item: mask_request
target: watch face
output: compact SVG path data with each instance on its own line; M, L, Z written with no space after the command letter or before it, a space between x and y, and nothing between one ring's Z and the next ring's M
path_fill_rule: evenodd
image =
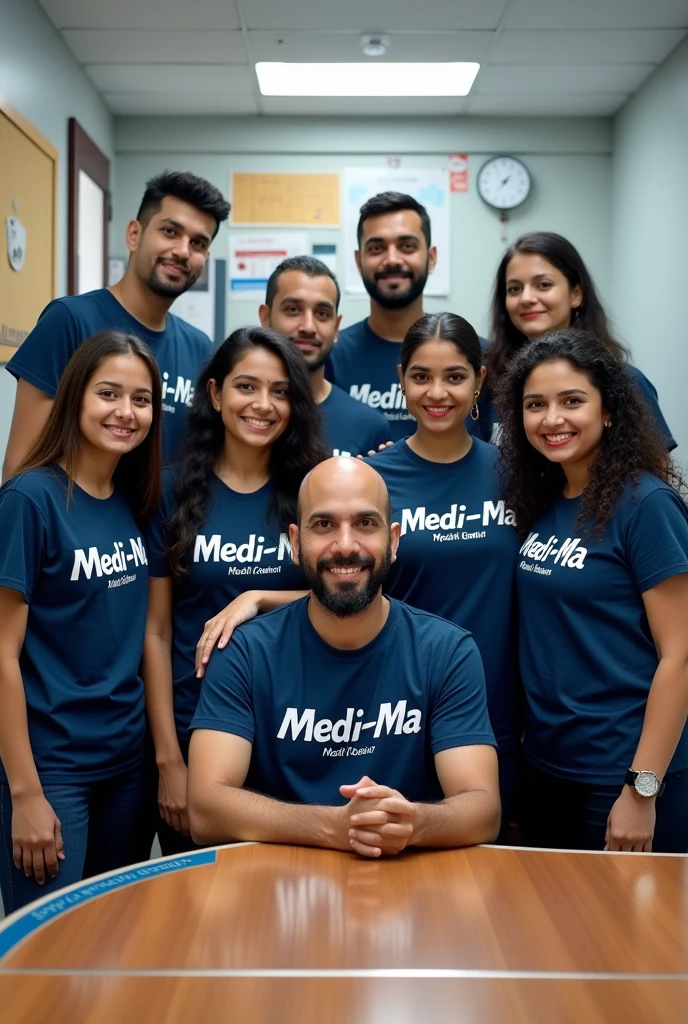
M637 776L635 783L635 789L641 795L647 797L651 797L656 795L659 789L659 780L653 772L649 771L640 771Z
M479 171L477 182L478 194L489 205L497 209L509 210L521 205L528 196L531 185L530 175L524 164L518 159L508 156L500 156L487 161Z

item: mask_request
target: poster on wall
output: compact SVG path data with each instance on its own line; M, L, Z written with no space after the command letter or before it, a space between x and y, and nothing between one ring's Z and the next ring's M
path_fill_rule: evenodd
M368 198L385 191L396 191L410 195L427 208L431 223L432 244L437 246L437 265L425 288L425 294L432 296L447 296L450 290L450 227L449 182L447 169L421 169L384 167L348 168L343 171L342 199L345 255L344 287L347 294L364 295L365 290L355 263L354 252L357 248L356 232L360 208Z
M307 232L287 231L285 232L253 232L241 235L230 232L229 290L231 296L236 298L263 301L268 279L273 271L282 260L290 256L302 255L310 252Z
M179 296L172 305L172 313L201 330L213 340L215 332L215 313L216 261L210 259L206 262L203 272L193 286Z

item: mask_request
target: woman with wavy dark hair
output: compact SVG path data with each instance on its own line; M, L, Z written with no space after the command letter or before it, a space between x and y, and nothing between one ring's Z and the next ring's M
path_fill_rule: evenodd
M688 630L688 514L684 485L627 367L589 333L568 329L528 345L511 360L495 396L503 421L504 498L515 513L522 542L516 575L519 601L521 673L526 696L524 833L528 844L548 847L677 852L688 852Z
M0 883L5 910L10 912L43 894L97 873L122 867L136 859L144 804L144 693L139 671L146 619L148 572L141 525L159 500L161 384L153 354L137 337L108 330L81 343L67 365L45 425L14 476L0 489L0 858Z
M494 446L470 435L466 424L476 415L485 374L479 337L468 321L449 311L424 315L410 327L401 346L398 374L409 412L416 420L416 432L367 460L386 482L391 502L393 520L401 523L401 537L397 557L388 574L384 592L411 605L454 622L472 633L483 660L489 714L498 746L500 782L504 822L508 825L516 779L516 762L521 728L514 665L514 571L518 546L513 514L503 502Z
M677 447L659 407L656 389L642 372L628 363L629 352L615 337L591 276L578 251L566 238L551 232L532 232L519 237L504 254L497 271L491 310L491 339L487 353L487 385L481 409L483 437L499 444L500 424L494 404L489 401L512 357L527 344L550 333L570 327L589 331L618 360L625 362L653 416L662 435L666 451Z
M158 802L161 819L158 830L163 852L175 853L191 847L186 806L186 766L189 740L188 727L199 699L201 682L196 669L196 649L206 621L240 596L248 596L252 612L265 611L306 590L300 572L292 563L288 535L288 524L295 522L298 491L304 476L329 454L321 438L320 417L312 395L308 370L300 355L281 334L268 328L248 327L235 331L217 350L196 385L179 466L165 471L161 507L149 530L151 585L144 662L147 707L159 773Z

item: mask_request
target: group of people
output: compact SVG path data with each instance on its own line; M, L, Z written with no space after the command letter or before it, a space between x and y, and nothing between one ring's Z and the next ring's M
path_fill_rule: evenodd
M155 832L165 854L233 840L304 843L380 857L414 846L453 846L503 840L514 818L528 846L688 853L688 505L656 393L613 334L584 262L569 241L550 233L526 234L510 247L497 270L489 342L456 313L423 313L423 289L436 257L426 210L410 197L390 192L372 198L361 208L356 259L372 304L368 319L340 331L339 288L331 270L309 255L286 260L272 273L257 324L236 331L214 351L204 335L168 312L175 298L198 279L229 205L211 184L188 173L167 172L150 181L135 219L127 225L128 267L117 286L52 302L7 367L19 379L0 505L0 879L5 909L14 910L47 890L148 857Z

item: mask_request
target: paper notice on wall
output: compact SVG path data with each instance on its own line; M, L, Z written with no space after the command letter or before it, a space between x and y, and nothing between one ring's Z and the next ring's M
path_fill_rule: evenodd
M448 164L450 179L450 193L464 193L468 192L468 155L464 153L462 154L449 154L448 159Z
M263 301L268 279L281 261L288 257L311 253L307 232L254 232L238 235L230 232L230 249L229 288L231 297Z
M343 213L345 256L345 291L354 295L366 294L355 262L354 253L358 247L356 234L360 208L368 199L382 192L395 191L409 195L427 208L431 223L432 244L437 246L437 264L434 272L428 279L424 294L431 296L444 296L450 293L450 241L449 177L447 169L431 169L394 168L385 167L347 168L343 173Z
M337 271L337 246L334 244L321 244L312 244L312 255L325 265L336 277Z
M172 313L201 330L213 341L215 332L215 315L216 261L210 259L206 262L203 272L193 286L178 297L173 304Z

